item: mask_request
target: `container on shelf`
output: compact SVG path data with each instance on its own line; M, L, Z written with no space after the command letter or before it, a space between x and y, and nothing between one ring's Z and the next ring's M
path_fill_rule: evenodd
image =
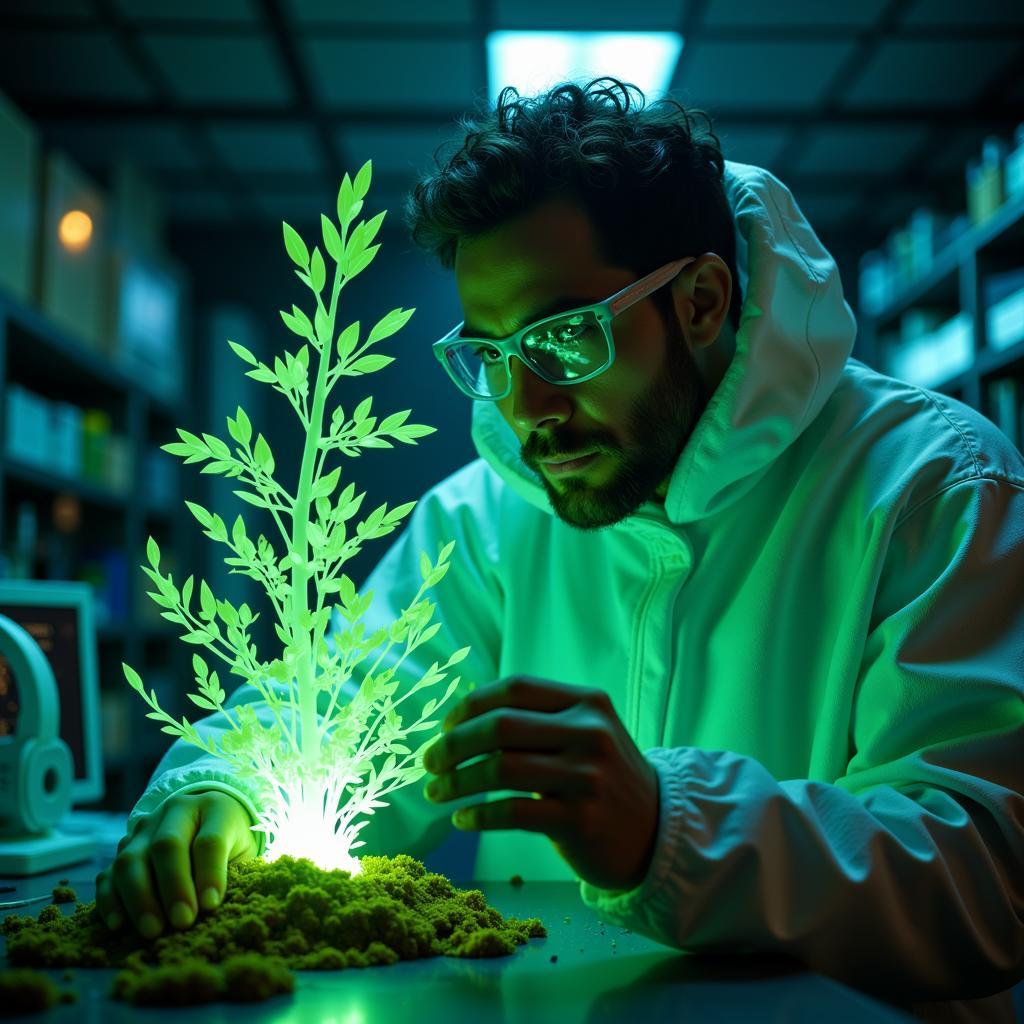
M34 276L39 240L39 169L40 149L37 132L32 124L10 100L0 92L0 151L4 155L0 163L0 286L25 303L32 300L35 286Z
M128 567L124 551L120 548L107 546L88 549L80 557L76 573L77 578L91 584L94 590L96 627L111 627L124 625L128 616Z
M1019 449L1022 443L1021 426L1021 397L1023 392L1019 381L1012 377L1002 377L990 382L988 398L990 418L1011 441Z
M105 232L106 200L100 189L62 153L48 154L45 162L41 232L41 263L38 296L40 306L50 319L95 350L109 355L107 339L108 277Z
M989 275L984 284L986 327L986 337L989 348L997 350L1006 349L1024 339L1024 267L1002 273Z
M970 316L962 311L948 319L936 328L909 341L890 342L880 347L884 373L893 377L927 388L935 387L969 369L973 360L973 330Z
M990 136L984 140L980 159L969 160L966 166L967 208L971 223L975 225L982 224L998 211L1004 201L1003 164L1008 147L1004 140L996 136Z
M5 451L8 456L21 462L38 467L45 467L49 457L50 403L44 398L15 383L11 383L6 387L5 404Z
M83 476L88 480L102 485L107 483L107 471L108 449L111 432L111 418L105 411L97 409L87 409L83 416Z
M132 456L132 446L129 438L119 434L112 434L108 437L105 470L105 484L119 494L126 494L131 486L132 472L131 460Z
M152 445L144 452L142 464L142 491L147 496L147 508L163 511L169 510L177 495L177 475L178 463L158 446Z
M170 258L120 247L111 257L113 291L111 333L114 355L119 365L149 393L170 403L180 400L182 384L182 311L184 276Z
M1004 190L1007 201L1014 201L1024 197L1024 122L1017 127L1014 137L1014 148L1006 154L1004 162Z
M931 307L915 307L905 312L900 319L900 339L902 343L912 342L925 335L929 335L940 327L948 317L948 311Z
M860 311L868 315L877 315L889 304L893 296L892 280L888 257L878 250L872 250L862 256L859 265L859 284L858 289Z
M934 261L940 250L939 242L952 219L926 207L920 207L912 213L908 227L909 236L910 260L912 277L917 278L927 275L932 269Z
M49 457L49 464L54 472L67 477L77 479L82 476L82 448L83 434L82 430L83 410L77 406L66 402L54 402L50 409L50 425L48 451Z

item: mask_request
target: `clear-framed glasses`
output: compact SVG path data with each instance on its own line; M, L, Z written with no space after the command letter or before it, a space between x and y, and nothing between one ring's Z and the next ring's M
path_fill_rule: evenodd
M684 267L695 261L696 257L688 257L670 262L600 302L544 318L503 339L464 337L460 335L464 321L432 346L434 354L459 389L474 400L495 401L505 398L511 391L510 357L515 354L529 368L548 383L568 386L590 380L607 370L614 363L615 347L611 326L615 317L675 278Z

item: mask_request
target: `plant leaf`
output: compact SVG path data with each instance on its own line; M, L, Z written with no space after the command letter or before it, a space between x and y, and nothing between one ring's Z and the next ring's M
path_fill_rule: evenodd
M145 697L145 692L144 685L138 673L130 666L126 663L122 663L122 668L129 685Z
M407 309L397 308L392 310L376 324L370 333L367 343L369 345L394 334L404 326L415 312L415 308Z
M236 431L232 436L242 445L248 445L251 439L252 433L252 428L251 423L244 409L238 405L235 419Z
M371 183L372 171L372 160L367 160L356 175L353 188L354 198L361 201L367 194Z
M286 250L289 256L295 264L304 269L308 268L310 260L308 249L298 232L286 222L282 222L283 232Z
M354 351L358 343L360 324L359 320L347 326L337 339L337 350L339 359L344 360Z
M362 357L358 359L345 369L345 375L368 374L384 368L394 361L394 357L377 354Z
M318 247L314 247L310 262L310 273L311 283L314 291L318 293L322 291L326 278L326 272L323 257Z
M256 366L258 362L254 355L245 347L229 339L228 344L239 357L251 365Z
M212 515L202 506L187 500L185 502L186 505L200 524L205 527L209 527L212 520Z
M202 618L209 622L212 621L216 614L216 600L211 589L205 581L201 581L200 588L200 605Z
M269 445L261 433L259 434L253 450L253 455L257 465L266 473L270 475L274 472L275 464L274 459Z
M347 277L352 278L356 276L370 264L376 255L381 246L379 244L368 249L357 257L353 259L343 268L343 272Z
M247 503L256 507L263 508L267 508L268 506L265 500L257 494L250 492L235 489L232 493Z
M334 469L317 481L313 489L312 498L326 497L330 495L337 485L340 477L341 467L339 466Z
M341 256L343 251L343 247L339 233L333 222L325 214L321 214L321 221L324 244L326 251L336 263L340 262Z

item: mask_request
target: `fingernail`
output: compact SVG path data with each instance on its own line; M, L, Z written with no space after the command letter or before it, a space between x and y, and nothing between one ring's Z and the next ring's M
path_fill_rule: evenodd
M141 915L138 922L138 930L143 937L149 939L153 938L162 931L162 926L160 920L154 915L148 912Z
M107 927L111 930L116 930L120 928L122 924L122 920L121 915L115 912L111 912L106 917L106 921Z
M173 903L170 913L170 919L173 926L180 929L186 928L192 923L193 917L192 911L189 905L181 901Z
M200 898L200 902L203 909L209 911L215 909L218 905L220 901L220 896L219 892L216 888L210 887L203 891Z

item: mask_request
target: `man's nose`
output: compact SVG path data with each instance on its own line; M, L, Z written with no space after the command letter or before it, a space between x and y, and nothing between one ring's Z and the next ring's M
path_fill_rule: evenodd
M554 426L565 422L570 418L572 406L566 388L549 383L524 364L518 357L512 356L509 361L511 380L512 417L518 427L524 430L533 431L543 426Z

